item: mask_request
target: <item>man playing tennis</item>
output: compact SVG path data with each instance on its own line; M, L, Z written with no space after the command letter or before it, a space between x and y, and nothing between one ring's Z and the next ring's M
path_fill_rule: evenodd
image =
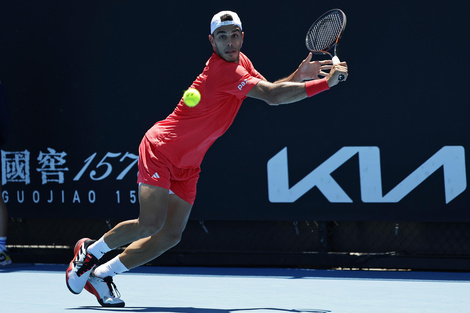
M202 73L196 78L191 87L198 89L201 94L201 102L195 107L189 108L181 100L173 112L166 119L156 123L145 135L139 147L138 180L139 188L140 213L138 218L120 223L96 241L85 238L77 242L74 251L75 255L66 272L67 288L76 295L85 289L95 295L102 306L125 306L113 282L113 276L149 262L174 246L179 242L189 217L196 195L196 186L200 171L200 165L207 150L231 125L243 100L247 97L263 100L270 105L277 105L296 102L326 90L339 83L338 77L342 74L347 78L347 66L345 62L335 65L330 61L311 61L312 55L308 56L290 76L272 83L264 79L262 75L256 71L251 62L241 51L244 35L241 21L235 12L223 11L215 14L211 22L209 40L214 51ZM97 266L99 260L106 252L127 244L130 244L121 254L104 264Z

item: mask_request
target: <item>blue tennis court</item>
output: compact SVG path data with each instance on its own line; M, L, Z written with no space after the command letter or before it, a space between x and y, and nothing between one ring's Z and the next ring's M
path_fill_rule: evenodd
M65 286L65 273L66 265L45 265L15 264L9 267L0 269L1 282L0 287L2 312L25 312L29 313L74 312L81 313L102 311L113 312L211 313L275 313L290 312L331 313L421 312L425 313L442 312L468 312L470 305L470 273L371 271L347 271L291 269L242 268L143 267L115 277L115 282L126 304L125 308L102 308L93 296L84 291L79 295L72 295Z

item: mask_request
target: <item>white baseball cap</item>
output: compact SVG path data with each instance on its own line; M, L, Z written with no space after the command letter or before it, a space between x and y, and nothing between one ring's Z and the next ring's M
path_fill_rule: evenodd
M236 12L228 11L221 11L213 16L210 27L211 29L211 34L213 34L216 29L222 26L229 25L234 25L239 26L242 31L242 24L240 19ZM232 20L221 21L221 17L227 14L232 17Z

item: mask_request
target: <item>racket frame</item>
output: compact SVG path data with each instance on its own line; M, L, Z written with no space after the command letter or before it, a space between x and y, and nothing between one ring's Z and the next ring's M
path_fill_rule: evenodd
M306 35L305 43L308 50L315 54L320 55L328 55L332 59L333 65L339 64L340 60L337 54L337 47L339 42L346 27L347 19L345 13L340 9L331 9L323 14L318 18L315 21L310 27ZM341 29L335 41L333 42L323 50L314 50L309 47L309 35L314 27L318 24L318 22L325 18L325 16L329 15L334 12L339 12L342 16L342 22ZM338 78L341 82L345 78L342 73ZM333 49L333 54L329 52Z
M340 63L339 59L336 52L338 44L346 27L347 19L345 13L340 9L331 9L323 14L318 18L315 21L310 27L308 31L307 31L305 43L308 50L315 54L320 55L329 55L332 60L334 65ZM342 16L343 21L342 23L341 30L338 35L335 41L333 42L323 50L312 50L309 46L308 41L309 43L309 35L316 24L326 16L334 12L339 12ZM333 53L329 52L333 49Z

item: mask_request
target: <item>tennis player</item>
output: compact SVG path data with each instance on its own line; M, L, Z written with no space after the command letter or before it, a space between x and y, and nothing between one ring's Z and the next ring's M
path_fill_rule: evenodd
M333 66L331 61L311 61L312 55L308 56L290 76L272 83L266 80L254 67L248 57L241 52L244 36L241 20L235 12L223 11L214 15L211 22L209 40L214 51L202 73L196 78L191 87L197 89L201 94L201 101L196 107L188 108L181 99L173 112L165 119L158 122L147 131L139 147L138 177L140 209L139 218L120 223L96 241L85 238L76 243L75 255L66 272L67 286L72 293L77 294L85 289L95 295L102 306L124 306L111 277L149 262L174 246L179 242L189 217L196 195L196 186L200 172L200 165L206 152L216 139L223 135L232 123L243 101L247 97L263 100L270 105L277 105L296 102L329 89L339 83L338 76L342 73L347 79L347 64L343 62ZM109 251L129 243L123 252L107 263L97 266L99 259Z

